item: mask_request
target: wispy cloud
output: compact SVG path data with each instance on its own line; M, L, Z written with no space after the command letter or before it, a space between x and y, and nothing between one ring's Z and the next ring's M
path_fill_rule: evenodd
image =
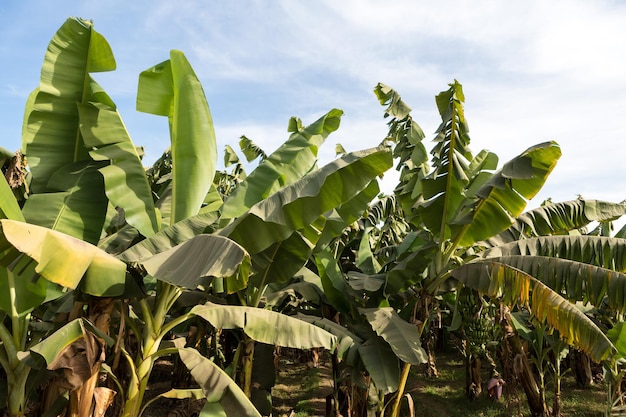
M533 144L556 139L565 153L545 191L556 198L574 198L576 193L596 193L598 198L614 197L626 184L620 149L626 133L621 117L626 109L626 50L621 46L626 36L626 4L608 0L589 1L575 0L504 2L494 0L426 2L396 0L384 4L376 0L323 0L308 2L250 0L233 3L190 1L85 2L75 9L63 3L59 7L37 0L47 15L29 18L30 5L9 7L0 19L0 33L7 41L1 50L7 58L3 100L11 100L34 86L47 41L70 14L94 19L96 27L110 42L118 61L118 71L96 77L117 102L135 141L157 156L167 144L167 130L148 116L136 114L134 106L138 72L168 58L169 49L183 49L202 81L212 109L220 144L235 143L241 134L248 135L270 151L287 137L285 126L290 116L299 116L308 124L335 106L345 111L341 129L330 137L322 152L323 158L334 158L334 143L341 142L349 151L376 145L387 131L381 109L371 91L379 80L397 89L414 110L413 115L430 139L439 121L433 97L455 78L464 84L467 99L466 108L474 152L488 147L506 161ZM0 132L5 137L17 137L22 124L16 112L1 124L17 126Z

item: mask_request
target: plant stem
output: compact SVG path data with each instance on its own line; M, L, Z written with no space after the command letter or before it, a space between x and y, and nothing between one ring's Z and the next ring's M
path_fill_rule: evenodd
M390 417L399 417L401 400L404 395L404 392L409 375L410 371L411 365L410 363L405 363L403 367L398 389L396 393L392 410Z

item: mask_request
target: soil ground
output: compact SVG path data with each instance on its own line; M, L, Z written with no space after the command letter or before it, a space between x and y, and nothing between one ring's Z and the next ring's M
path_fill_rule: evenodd
M413 369L406 390L414 402L415 416L436 417L466 416L473 417L501 417L529 415L523 392L513 384L505 386L504 397L498 402L488 399L485 391L476 401L469 401L464 394L464 367L461 356L455 353L441 353L436 357L440 377L428 378L420 374L419 369ZM276 383L272 391L274 417L325 417L326 396L332 393L332 373L330 361L327 354L321 356L317 367L290 352L280 357ZM562 381L562 390L563 416L588 417L598 417L604 415L606 386L603 382L588 388L578 388L571 372L567 372ZM203 400L177 400L159 399L145 409L143 417L188 417L197 416L203 405ZM151 384L146 395L146 399L152 398L159 393L170 389L172 376L172 362L160 361L155 367ZM550 401L551 393L547 395Z

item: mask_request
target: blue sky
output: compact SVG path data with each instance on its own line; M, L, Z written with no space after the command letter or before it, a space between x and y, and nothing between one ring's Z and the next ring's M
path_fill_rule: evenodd
M532 206L551 196L557 202L582 197L619 201L626 199L626 165L623 161L626 148L626 47L626 4L618 1L448 1L434 2L403 0L384 2L372 0L253 1L121 1L5 0L0 3L0 75L0 146L13 150L19 149L24 104L28 94L38 83L40 68L49 39L70 15L94 20L95 29L109 41L117 60L117 71L93 75L115 101L135 143L146 147L146 165L156 159L168 145L167 120L134 111L138 73L168 58L170 49L183 50L201 80L211 108L220 150L230 143L234 148L243 133L269 153L287 138L286 125L291 116L299 116L307 125L334 107L345 111L340 129L329 137L320 154L323 163L334 157L334 143L340 143L349 151L377 146L387 131L382 109L371 90L380 81L399 91L430 141L440 121L433 97L455 79L464 85L472 151L487 148L500 156L501 164L535 144L554 139L562 146L563 158ZM397 176L390 172L383 182L390 191Z

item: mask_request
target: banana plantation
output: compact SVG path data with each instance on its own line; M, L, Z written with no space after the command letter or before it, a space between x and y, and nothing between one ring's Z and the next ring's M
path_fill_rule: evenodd
M569 392L560 386L563 373L576 366L579 384L592 384L591 366L602 371L605 416L625 414L626 300L626 231L614 231L611 223L626 214L626 204L591 200L545 202L530 211L525 207L543 186L562 154L556 142L539 143L503 164L492 151L471 152L461 84L454 80L434 100L442 121L434 136L427 139L397 91L381 83L373 89L389 132L373 148L348 152L338 146L335 160L318 167L318 150L340 125L342 110L333 109L308 125L295 116L288 121L285 143L269 154L249 138L218 150L211 115L201 84L182 51L169 51L169 58L139 73L136 110L168 118L171 145L149 169L142 164L143 149L133 143L114 101L96 81L93 74L116 69L111 46L89 21L69 18L47 46L39 83L25 104L21 150L15 152L0 148L0 164L5 180L0 180L0 405L6 416L140 416L158 402L201 401L200 416L270 416L280 349L322 352L332 366L332 383L325 401L327 417L408 416L408 376L416 374L424 386L438 377L438 342L445 337L464 361L466 402L515 390L525 404L524 415L559 416ZM175 365L167 387L155 395L147 396L157 362L166 359ZM399 172L399 182L391 194L382 193L377 179L394 168ZM217 169L223 152L224 170Z

